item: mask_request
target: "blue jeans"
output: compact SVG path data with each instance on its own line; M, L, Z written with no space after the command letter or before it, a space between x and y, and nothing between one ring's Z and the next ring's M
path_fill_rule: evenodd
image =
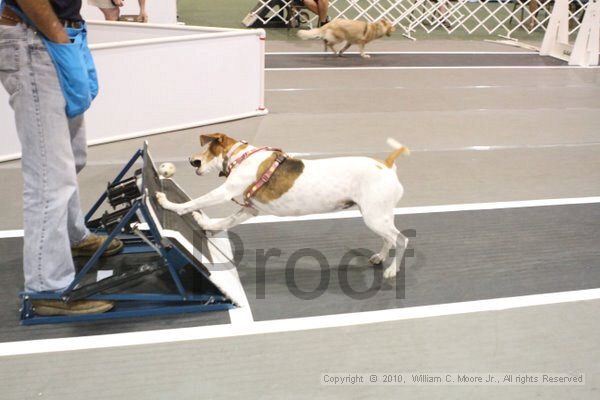
M0 81L9 94L10 104L14 111L17 130L22 149L22 169L24 184L24 266L25 290L37 292L46 291L58 291L66 288L73 278L75 272L70 247L84 240L89 233L85 226L79 198L77 174L85 165L87 153L83 114L69 120L65 113L65 102L54 65L36 32L22 24L14 26L0 25Z

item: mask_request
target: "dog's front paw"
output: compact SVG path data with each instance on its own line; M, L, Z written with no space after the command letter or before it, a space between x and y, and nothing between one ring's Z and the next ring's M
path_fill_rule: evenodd
M361 57L367 59L371 58L371 56L367 54L362 54Z
M383 278L386 279L391 279L395 277L397 273L397 271L395 263L391 263L393 264L391 265L383 271Z
M161 205L164 209L168 203L168 202L167 198L165 194L161 192L157 192L156 194L156 198L160 206Z
M192 214L192 216L196 222L203 230L207 230L207 218L200 212L194 211Z
M381 254L377 253L370 257L369 262L369 263L373 265L377 265L381 264L384 260L384 258Z

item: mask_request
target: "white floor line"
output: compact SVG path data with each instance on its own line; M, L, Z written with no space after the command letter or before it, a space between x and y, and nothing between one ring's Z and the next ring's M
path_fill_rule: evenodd
M367 54L378 54L403 55L416 54L418 55L423 54L427 55L431 54L450 55L496 55L494 54L503 55L536 55L540 52L530 51L483 51L479 52L467 51L368 51ZM270 56L302 55L333 55L332 51L326 52L320 51L312 52L306 51L308 52L266 52L265 55ZM345 52L346 55L352 54L357 55L361 52L349 51L351 52Z
M328 67L284 68L265 68L265 71L271 72L284 71L329 71L352 70L445 70L468 69L539 69L599 69L600 66L584 67L564 65L565 66L402 66L380 67Z
M13 342L0 344L0 356L14 356L69 351L180 342L194 340L235 337L251 335L333 328L425 318L505 310L527 307L576 302L600 299L600 289L581 290L522 296L445 304L343 314L253 322L248 324L224 325L137 332L92 336Z
M414 207L402 207L394 209L394 215L405 215L435 213L445 212L468 211L535 207L568 205L600 203L600 196L595 196L591 197L567 198L499 202L474 203L447 205L420 206ZM279 217L268 215L255 217L243 223L245 224L253 224L283 222L289 222L354 218L359 218L361 215L359 210L349 210L337 212L290 217Z
M600 196L591 196L589 197L565 198L543 199L511 201L497 202L469 203L445 205L418 206L412 207L400 207L394 209L394 215L401 215L420 214L446 212L467 211L518 208L586 204L600 203ZM242 224L250 224L303 221L354 218L358 218L362 216L358 210L348 210L329 213L315 214L291 217L280 217L269 215L255 217ZM23 237L23 230L6 230L0 232L0 238Z
M323 91L346 91L351 90L364 92L366 90L375 90L379 91L384 90L415 90L418 88L406 86L390 86L383 88L378 87L368 88L349 88L345 87L331 88L318 87L298 88L269 88L264 90L267 92L277 92L275 93L296 92ZM439 86L438 89L445 90L483 90L512 89L516 86L506 85L457 85L453 86ZM544 84L543 89L578 89L589 88L591 85L558 85L552 86ZM520 85L519 88L526 88L537 89L541 87L534 84L529 86Z
M254 321L249 301L248 300L238 274L237 268L234 266L230 271L233 275L234 280L239 284L236 293L236 298L239 299L240 307L229 310L229 316L232 325L243 325L253 323ZM221 232L214 236L210 237L208 240L209 244L217 248L215 252L211 249L210 253L213 259L213 263L219 263L230 264L230 260L234 259L230 240L226 232Z
M19 230L8 230L0 231L0 239L6 238L10 238L23 237L24 233L25 232L21 229Z

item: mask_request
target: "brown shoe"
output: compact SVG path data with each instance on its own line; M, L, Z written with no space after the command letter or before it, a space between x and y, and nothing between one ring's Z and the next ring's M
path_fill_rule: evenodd
M104 236L99 236L94 234L90 234L86 239L71 248L73 257L82 256L92 256L102 245L107 238ZM123 249L123 244L121 240L115 238L108 246L104 252L103 256L110 256L118 253Z
M31 300L31 304L34 310L34 313L40 316L74 315L97 314L103 313L112 309L114 305L113 302L107 301L101 301L83 300L66 303L59 300Z

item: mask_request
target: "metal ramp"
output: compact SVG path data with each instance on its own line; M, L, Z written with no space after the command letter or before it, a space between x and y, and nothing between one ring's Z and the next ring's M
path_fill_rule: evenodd
M108 239L77 273L73 281L63 292L37 293L24 292L20 294L23 304L21 311L21 323L25 325L111 319L223 310L246 304L244 293L231 258L229 247L207 237L190 215L184 216L162 209L155 200L156 192L163 191L176 201L186 201L190 199L173 180L160 177L145 144L143 149L138 150L116 178L108 185L107 190L86 215L86 225L94 232L107 235ZM61 300L66 302L86 299L115 301L115 308L103 314L68 316L37 316L31 302L36 299ZM100 260L107 244L115 237L119 237L125 244L122 254ZM135 163L142 160L142 168L134 171ZM105 212L93 220L101 211Z

